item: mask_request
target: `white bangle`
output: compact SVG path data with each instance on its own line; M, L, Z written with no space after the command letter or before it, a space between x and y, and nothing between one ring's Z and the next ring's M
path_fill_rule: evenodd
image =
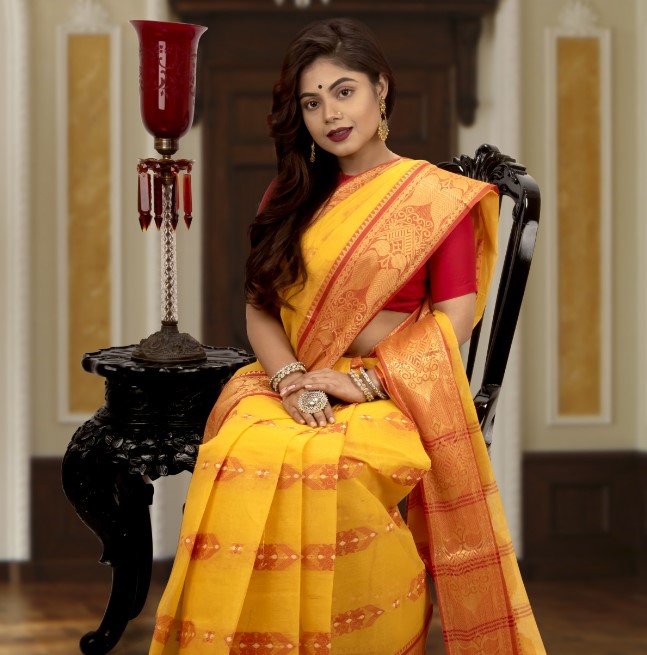
M292 362L282 367L270 378L269 383L270 386L276 394L279 390L278 386L281 381L290 374L298 371L304 373L308 372L305 366L302 362L296 361L298 362Z

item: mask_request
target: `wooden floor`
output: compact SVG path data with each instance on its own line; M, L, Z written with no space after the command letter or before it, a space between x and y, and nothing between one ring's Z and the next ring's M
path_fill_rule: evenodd
M643 579L614 579L591 582L529 582L527 586L541 632L549 655L647 655L647 581ZM94 584L88 586L21 584L0 584L0 655L74 655L79 652L78 640L84 633L97 627L103 613L108 593L106 586ZM147 653L156 603L161 590L157 587L152 590L142 615L130 624L118 646L111 652L115 655L143 655ZM428 652L437 655L443 653L439 626L435 618L428 642Z

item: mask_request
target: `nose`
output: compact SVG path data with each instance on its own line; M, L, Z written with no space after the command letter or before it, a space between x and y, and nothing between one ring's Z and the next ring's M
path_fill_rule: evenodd
M337 120L341 119L342 115L341 111L337 110L333 105L328 105L330 106L326 106L325 119L327 123L333 122Z

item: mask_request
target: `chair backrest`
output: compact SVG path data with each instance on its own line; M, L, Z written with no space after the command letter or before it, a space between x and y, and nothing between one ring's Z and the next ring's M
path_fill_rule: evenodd
M512 158L501 153L496 147L485 144L477 149L473 158L465 155L456 158L451 162L437 164L441 168L495 185L499 188L500 200L506 195L513 201L511 230L499 281L482 378L474 400L483 435L489 450L492 442L492 432L497 404L525 289L536 240L540 211L540 192L535 180L526 173L526 169ZM466 368L468 377L471 381L482 325L482 319L475 327L471 336Z

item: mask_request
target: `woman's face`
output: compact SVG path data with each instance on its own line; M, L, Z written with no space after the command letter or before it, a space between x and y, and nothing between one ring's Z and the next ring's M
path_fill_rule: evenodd
M340 167L346 172L353 172L346 169L355 165L371 167L371 158L383 152L385 145L377 136L377 128L380 120L379 97L386 97L389 85L381 75L377 84L373 84L365 73L346 69L326 58L319 58L302 71L299 87L299 100L306 127L317 145L340 159Z

